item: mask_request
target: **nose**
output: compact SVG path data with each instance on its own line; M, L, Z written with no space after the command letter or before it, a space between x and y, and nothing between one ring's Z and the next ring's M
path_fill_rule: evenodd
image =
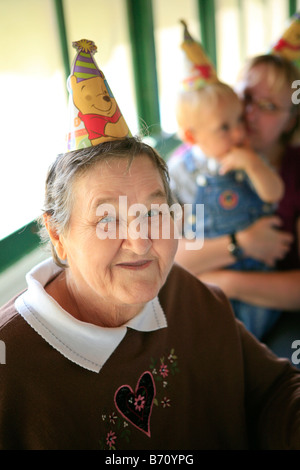
M146 255L149 251L152 245L152 241L151 240L147 235L147 234L134 231L130 230L130 226L127 231L126 237L124 239L121 245L123 249L128 250L138 255Z
M238 123L232 130L232 137L234 145L240 145L244 142L245 136L245 128L244 123Z

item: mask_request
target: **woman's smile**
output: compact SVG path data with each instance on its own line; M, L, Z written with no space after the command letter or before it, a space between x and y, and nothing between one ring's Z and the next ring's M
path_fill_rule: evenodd
M119 263L115 266L125 269L134 270L138 271L143 270L147 268L152 264L153 260L146 260L148 259L144 260L135 261L129 262Z

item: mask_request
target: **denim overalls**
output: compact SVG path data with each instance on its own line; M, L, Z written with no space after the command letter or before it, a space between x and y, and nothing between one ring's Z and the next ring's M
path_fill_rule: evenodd
M262 201L255 192L245 172L241 171L232 171L225 175L219 175L216 168L205 175L201 169L198 173L191 160L192 156L190 151L184 157L187 168L194 171L197 185L197 192L193 207L193 215L189 229L196 233L195 217L196 213L196 204L204 204L204 237L211 238L239 231L250 225L259 218L273 213L275 206ZM235 300L230 300L235 314L256 337L260 339L266 334L278 319L280 315L279 311L256 306ZM244 258L231 265L227 269L247 271L266 271L270 269L263 263L251 258Z

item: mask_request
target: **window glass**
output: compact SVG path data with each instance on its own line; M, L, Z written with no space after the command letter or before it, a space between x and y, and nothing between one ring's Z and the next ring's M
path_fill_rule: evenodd
M243 64L246 59L255 55L267 53L274 42L278 40L286 26L288 18L288 8L289 4L288 0L215 0L216 10L216 29L217 65L219 77L226 82L233 85Z
M72 46L72 42L82 39L88 39L94 41L97 47L97 51L94 57L99 67L103 72L131 131L133 135L138 132L137 109L135 97L131 50L127 18L126 2L123 0L89 0L84 2L81 0L64 0L64 9L67 33L69 41L69 53L71 64L76 54L76 50Z
M177 126L175 116L175 103L180 80L182 76L183 56L180 46L183 40L183 28L180 22L181 19L185 20L188 25L190 33L198 40L200 39L200 27L198 17L197 2L194 0L153 0L153 9L157 68L161 122L162 129L168 133L176 132Z
M1 139L0 204L1 215L0 240L34 219L41 212L45 176L48 166L57 153L61 151L64 140L64 133L66 102L65 83L53 2L49 0L25 0L1 0L0 30L1 44L0 87L1 110L0 117Z
M1 136L0 207L1 211L0 240L35 219L42 211L44 184L47 169L57 154L65 151L65 139L68 123L68 100L65 74L55 11L55 4L53 0L0 0L1 55L0 78L1 100L1 112L0 116ZM132 133L137 133L136 110L130 48L127 26L126 1L122 0L89 0L85 2L74 0L63 1L70 61L74 59L76 52L71 42L84 38L93 40L99 49L94 58L103 71Z

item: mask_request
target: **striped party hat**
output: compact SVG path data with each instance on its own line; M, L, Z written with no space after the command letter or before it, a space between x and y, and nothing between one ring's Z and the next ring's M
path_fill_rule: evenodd
M77 49L78 53L74 61L73 68L73 75L77 78L77 82L98 76L103 77L102 73L97 66L93 58L93 54L97 52L97 48L93 41L84 39L72 43L72 46Z
M185 63L186 72L185 76L181 83L183 91L191 91L199 89L209 84L219 82L213 65L205 53L201 44L195 41L189 32L185 21L181 20L181 22L184 28L184 39L181 47L185 53L186 65Z
M131 135L128 127L108 84L103 72L98 67L93 57L93 55L97 52L97 48L94 42L86 39L83 39L72 43L73 47L77 50L77 54L72 65L71 74L68 80L69 100L69 131L67 135L67 150L73 150L93 146L106 141L118 139Z

